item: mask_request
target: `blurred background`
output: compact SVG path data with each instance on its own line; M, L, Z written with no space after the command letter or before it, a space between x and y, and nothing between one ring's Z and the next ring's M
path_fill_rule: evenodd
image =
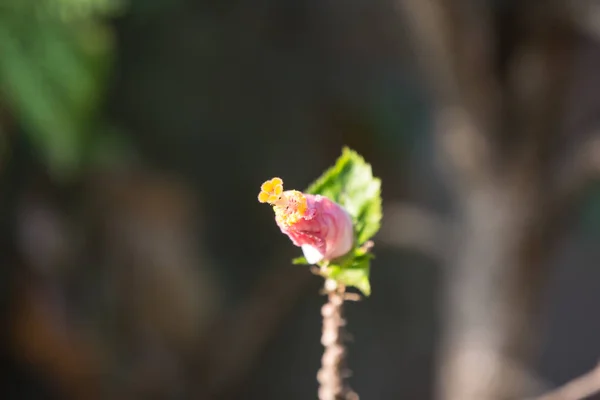
M302 189L334 162L345 144L362 154L383 182L384 225L375 240L371 298L347 305L351 383L362 399L431 399L434 395L437 350L442 328L441 307L447 223L455 214L455 204L436 157L432 99L394 0L229 0L0 0L0 209L1 399L315 399L321 352L321 279L289 261L300 253L276 227L271 210L255 200L261 183L272 176L282 176L288 189ZM594 367L600 355L600 317L600 193L597 185L575 209L548 259L535 364L526 373L539 385L548 388L561 384ZM575 85L575 98L586 98L587 106L578 107L561 145L574 148L600 110L600 47L595 34L580 32L574 46L581 83ZM499 13L509 1L493 2Z

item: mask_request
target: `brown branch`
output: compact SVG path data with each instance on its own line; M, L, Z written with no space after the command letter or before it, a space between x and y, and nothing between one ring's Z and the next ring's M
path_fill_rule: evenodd
M323 326L321 342L325 349L322 358L322 366L318 373L317 378L320 385L318 393L319 400L343 400L358 399L358 397L347 384L344 379L348 374L345 364L346 354L346 349L343 342L345 321L342 314L345 295L345 289L334 281L327 279L325 282L325 290L328 297L328 301L322 308Z
M595 368L583 375L569 382L563 386L548 393L538 398L537 400L581 400L590 396L600 393L600 363Z

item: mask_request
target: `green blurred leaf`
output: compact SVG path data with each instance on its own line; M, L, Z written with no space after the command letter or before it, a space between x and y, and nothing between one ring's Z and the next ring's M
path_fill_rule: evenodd
M0 3L0 11L5 12L34 15L44 17L58 18L62 21L68 21L87 18L95 16L112 15L124 10L126 1L121 0L2 0Z
M376 234L379 229L382 216L380 190L381 192L381 183L380 179L373 177L371 166L357 153L345 146L335 165L329 169L306 189L305 193L320 194L329 198L336 202L346 209L353 219L357 243L359 247Z
M104 12L117 4L117 0L11 0L0 8L0 93L43 157L51 173L59 179L72 175L87 160L85 144L89 142L89 137L95 130L107 76L112 60L112 38L104 24L95 18L96 13ZM72 17L66 20L62 17L64 7L71 7Z

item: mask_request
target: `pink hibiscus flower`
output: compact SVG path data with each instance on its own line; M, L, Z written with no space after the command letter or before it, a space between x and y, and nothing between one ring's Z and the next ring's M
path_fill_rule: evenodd
M326 197L319 195L305 194L296 190L283 191L283 181L279 178L274 178L263 183L257 199L262 203L267 203L273 206L276 221L282 232L288 236L295 245L301 248L306 259L310 264L331 260L344 255L352 249L354 238L353 225L349 214L338 204Z

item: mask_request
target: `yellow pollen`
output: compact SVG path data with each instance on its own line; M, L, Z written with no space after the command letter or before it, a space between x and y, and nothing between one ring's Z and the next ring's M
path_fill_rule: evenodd
M264 182L261 186L261 190L258 196L259 202L264 203L274 204L280 199L283 192L283 183L282 179L276 177Z
M264 182L261 186L261 190L258 196L259 203L267 203L273 206L276 215L276 219L278 223L288 226L292 225L305 215L307 208L307 200L303 193L295 190L283 191L283 181L276 177Z
M284 192L279 200L274 205L274 209L276 216L276 220L283 225L289 226L294 224L305 215L307 208L307 200L303 193L293 190Z

